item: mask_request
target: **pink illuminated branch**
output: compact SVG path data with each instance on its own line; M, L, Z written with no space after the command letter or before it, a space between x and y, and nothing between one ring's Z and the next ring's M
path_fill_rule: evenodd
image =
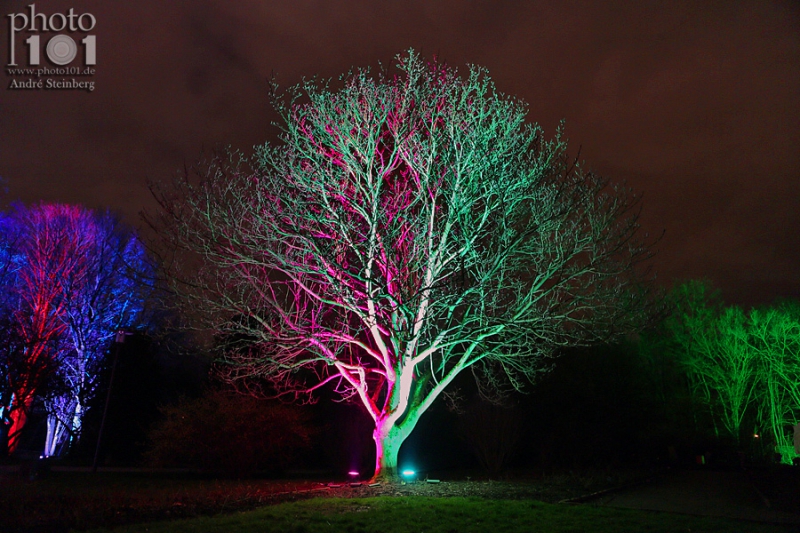
M538 375L556 348L596 342L632 328L647 308L645 290L631 296L628 290L637 280L632 266L650 253L637 239L636 199L596 176L569 166L562 136L544 142L541 128L525 123L525 105L497 92L484 70L472 66L464 78L441 63L424 64L413 52L398 58L399 74L357 72L347 77L338 91L308 83L297 89L298 99L278 106L285 123L280 145L264 145L251 160L234 153L214 159L196 180L180 180L173 189L153 188L163 210L155 222L172 250L180 250L192 258L173 265L174 286L192 310L202 309L206 325L223 339L220 372L230 383L270 395L312 393L323 383L335 384L337 393L361 403L375 423L376 473L395 472L398 448L434 400L468 367L485 373L483 388L502 392Z

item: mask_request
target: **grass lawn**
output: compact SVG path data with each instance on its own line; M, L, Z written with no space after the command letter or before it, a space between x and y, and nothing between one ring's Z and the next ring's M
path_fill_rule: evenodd
M504 481L474 480L449 480L440 484L415 483L392 486L329 489L324 483L312 480L232 479L216 479L200 475L160 472L99 473L51 471L31 481L27 476L8 472L0 473L0 533L56 532L64 533L71 529L82 530L208 516L215 516L253 510L266 505L307 499L319 496L351 498L373 498L379 496L406 497L480 497L484 499L542 501L553 503L619 484L629 474L610 472L588 476L570 476L560 475Z
M489 500L477 498L436 498L415 496L410 497L336 498L319 498L264 507L251 511L173 521L130 525L113 529L114 533L131 532L243 533L248 532L271 533L363 532L398 533L460 533L479 532L502 533L523 532L558 533L679 532L712 532L761 533L794 531L786 527L721 519L580 505L552 504L521 500ZM111 530L99 529L94 532Z

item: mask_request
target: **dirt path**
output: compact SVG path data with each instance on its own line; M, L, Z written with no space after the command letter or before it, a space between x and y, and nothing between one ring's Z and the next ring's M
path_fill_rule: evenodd
M765 522L800 525L800 515L775 510L770 507L767 499L754 488L744 472L694 471L674 471L660 477L652 482L598 496L586 503L606 506L724 517Z

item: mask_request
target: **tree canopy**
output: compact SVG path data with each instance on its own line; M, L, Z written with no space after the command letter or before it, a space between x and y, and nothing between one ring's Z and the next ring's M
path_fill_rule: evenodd
M684 370L695 395L710 412L713 421L723 428L723 434L740 444L745 428L748 434L755 424L758 437L769 441L784 462L789 463L797 455L791 442L792 429L800 420L800 324L800 306L795 302L784 302L770 306L752 308L748 311L734 305L724 306L719 295L708 282L691 281L677 286L672 295L674 311L667 323L673 345L672 350Z
M170 271L191 310L201 310L207 327L228 341L221 355L225 379L246 387L267 379L276 394L305 395L328 383L345 398L359 401L375 423L376 475L395 475L398 449L421 416L461 371L472 369L484 391L518 388L547 368L557 348L602 341L635 327L649 305L636 265L650 253L638 235L638 201L630 192L570 162L561 131L548 141L540 127L526 122L526 104L497 90L484 69L472 65L464 76L439 62L425 63L413 51L398 57L397 71L348 73L338 84L308 82L290 91L276 106L282 118L280 142L259 147L251 159L235 153L217 157L193 175L153 188L162 208L154 222L171 249L189 252Z
M44 203L28 207L17 205L2 217L3 283L0 312L8 341L1 355L0 414L9 421L8 450L13 453L35 398L41 398L48 414L48 426L44 456L54 455L80 434L83 407L95 389L95 379L109 344L117 329L136 325L142 314L147 285L152 281L152 267L138 238L108 213L103 214L75 205ZM44 389L45 381L54 386Z

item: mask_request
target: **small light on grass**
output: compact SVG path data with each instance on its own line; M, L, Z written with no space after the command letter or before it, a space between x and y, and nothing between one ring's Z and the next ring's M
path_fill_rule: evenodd
M413 470L407 469L402 471L402 475L405 477L411 477L415 475L415 471Z
M351 471L348 472L348 475L352 477L357 477L359 476L359 472L351 470Z

